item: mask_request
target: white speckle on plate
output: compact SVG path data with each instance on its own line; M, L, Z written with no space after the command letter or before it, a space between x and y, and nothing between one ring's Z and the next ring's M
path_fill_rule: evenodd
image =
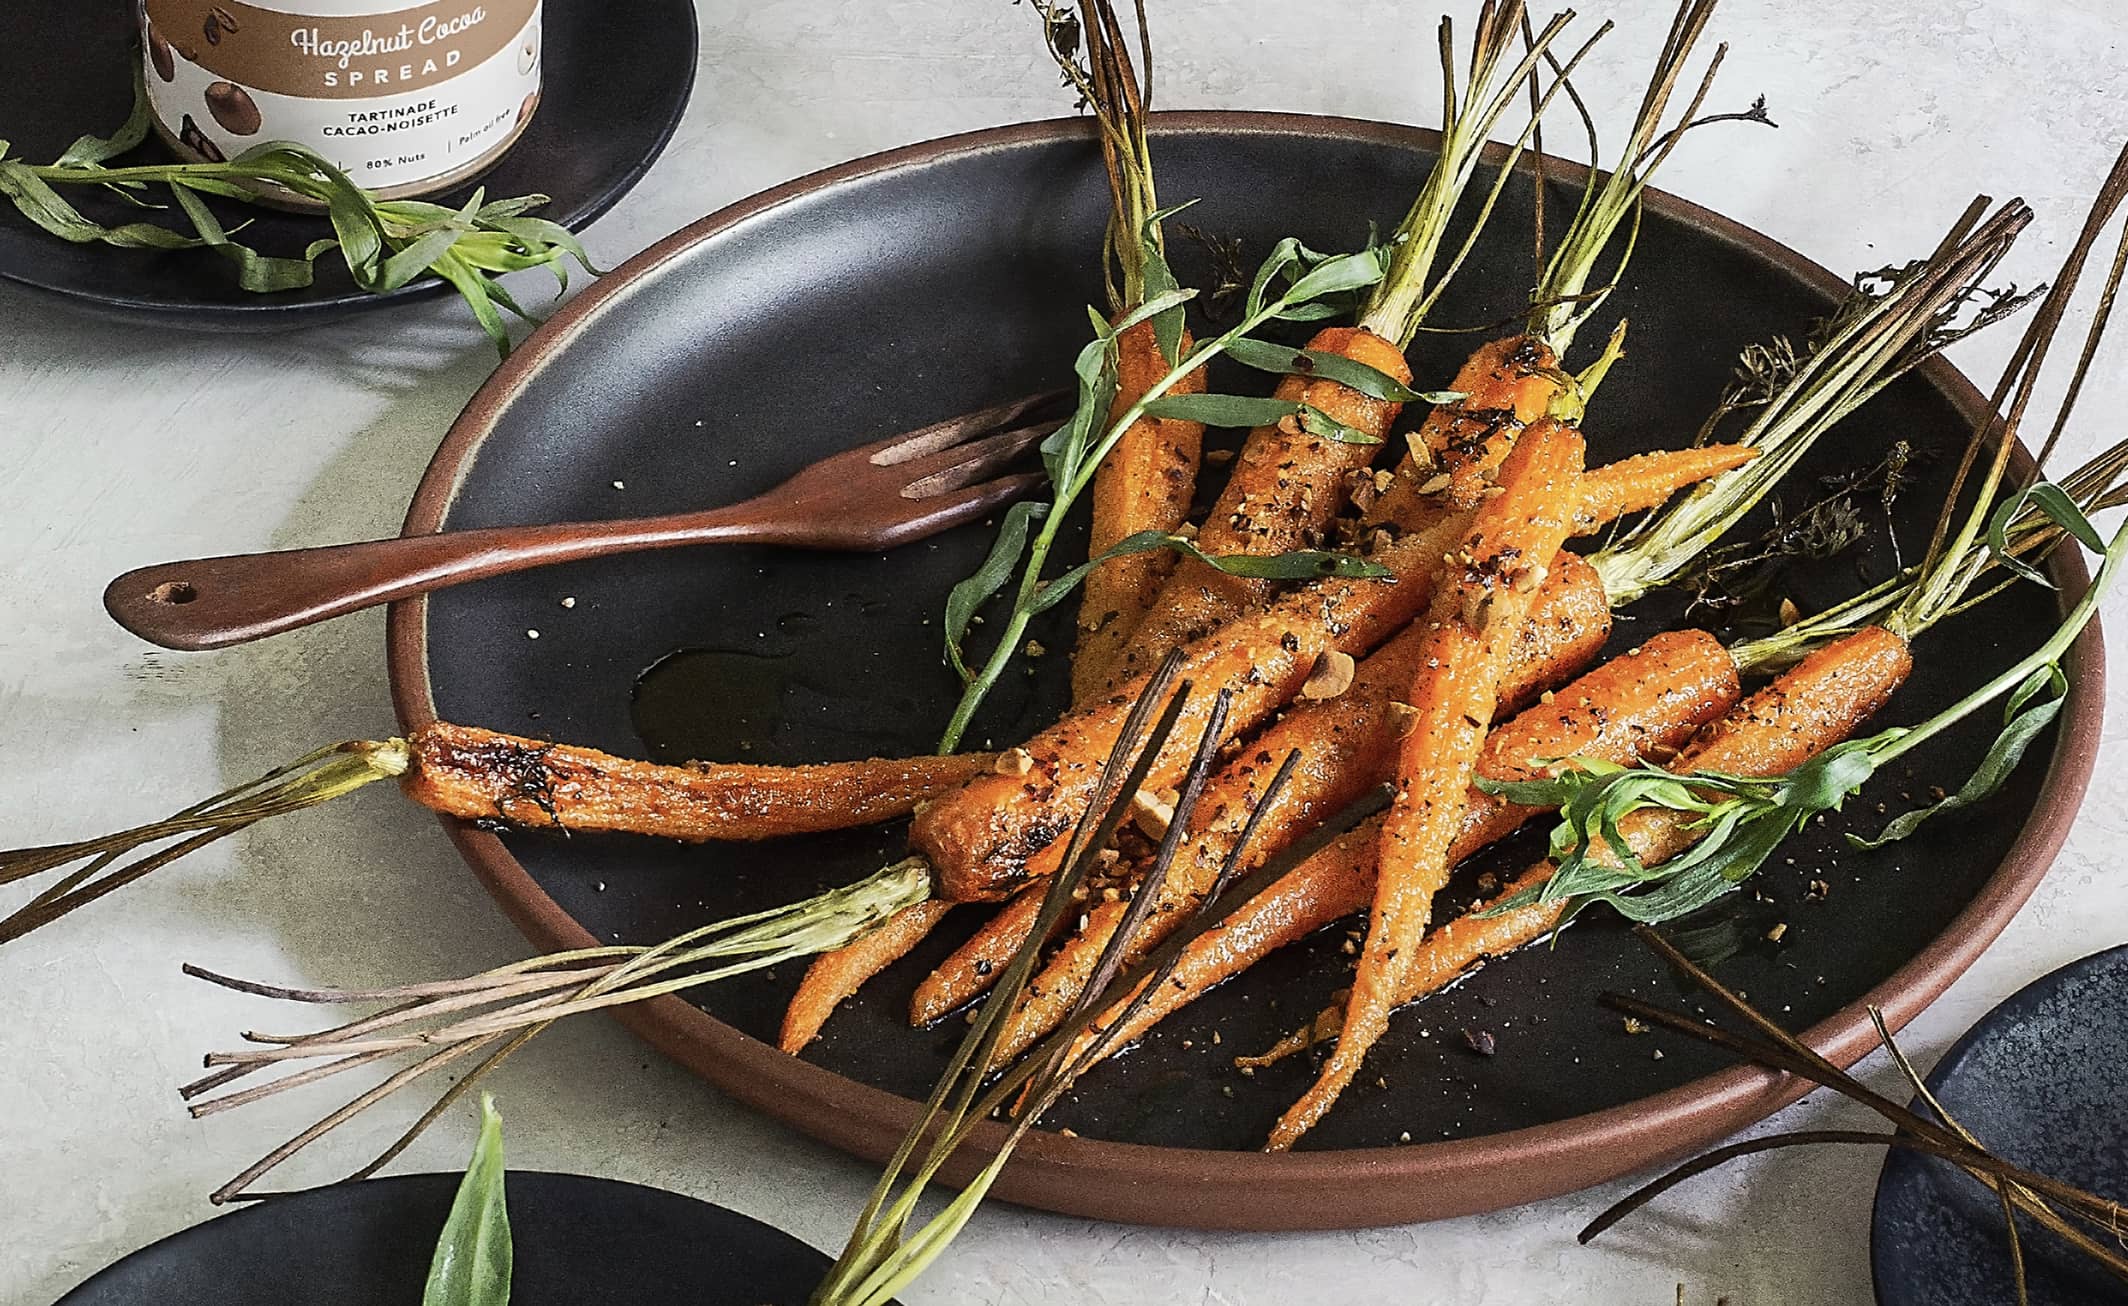
M527 638L533 640L540 638L540 631L536 629L527 629L526 634Z

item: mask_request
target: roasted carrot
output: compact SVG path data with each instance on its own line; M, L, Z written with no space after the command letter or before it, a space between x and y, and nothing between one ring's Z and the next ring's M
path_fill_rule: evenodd
M1293 417L1251 431L1234 463L1225 487L1200 527L1197 545L1209 554L1273 555L1318 545L1339 506L1344 474L1365 466L1373 457L1374 445L1342 442L1308 432ZM1165 580L1126 648L1099 667L1104 683L1113 685L1155 666L1173 649L1187 645L1261 604L1270 593L1270 582L1234 576L1188 558ZM1399 404L1370 398L1333 381L1287 375L1274 391L1277 398L1308 404L1369 437L1384 439L1401 409ZM1402 353L1395 345L1359 328L1331 327L1317 333L1307 348L1355 359L1406 383L1412 378Z
M1872 625L1814 652L1697 735L1669 766L1677 772L1712 771L1759 777L1782 776L1850 736L1888 701L1911 671L1912 659L1904 638ZM1417 948L1396 1000L1399 1006L1434 992L1483 960L1515 950L1545 936L1555 927L1564 905L1536 903L1492 917L1484 913L1552 877L1553 863L1543 860L1518 875L1491 900L1435 931ZM1631 812L1619 822L1619 832L1637 858L1650 865L1678 856L1702 837L1693 815L1664 808ZM1308 916L1295 918L1260 946L1260 953L1347 914L1333 901L1322 901ZM1329 1011L1278 1046L1267 1060L1302 1048L1339 1030L1339 1016ZM1349 885L1369 879L1363 853L1346 848L1342 866L1317 872L1324 885ZM1309 863L1331 860L1340 847L1334 845ZM1140 1032L1152 1022L1140 1016L1131 1027Z
M936 898L904 908L845 947L819 955L809 966L785 1013L779 1040L780 1049L795 1056L811 1043L836 1007L859 990L863 984L919 944L948 912L952 905Z
M1733 660L1717 641L1701 631L1658 634L1640 647L1598 667L1492 730L1480 756L1476 774L1498 781L1533 778L1545 763L1568 756L1626 763L1667 754L1736 703L1739 693ZM1268 937L1257 918L1281 919L1301 910L1312 929L1365 907L1372 897L1381 823L1373 820L1311 859L1193 944L1159 995L1149 1001L1127 1039L1194 997L1218 971L1212 961L1245 939ZM1034 983L1004 1040L1015 1051L1044 1034L1067 1013L1121 912L1112 903L1090 912L1088 924L1057 955ZM1193 878L1170 889L1132 941L1141 956L1181 923L1213 885L1218 865L1207 856L1223 857L1231 842L1215 822L1170 870L1171 884L1190 866ZM1448 857L1457 862L1505 836L1537 813L1475 788L1466 796L1463 824ZM1370 782L1387 776L1399 741L1392 734L1368 776ZM1304 765L1287 786L1299 784Z
M1075 15L1070 9L1042 9L1045 43L1063 72L1065 81L1095 113L1111 199L1102 260L1113 324L1144 305L1154 284L1173 282L1165 263L1161 213L1145 124L1152 94L1150 62L1142 77L1110 0L1081 0ZM1128 427L1098 464L1091 490L1090 557L1097 558L1122 539L1142 531L1173 532L1184 524L1193 499L1204 426L1192 421L1146 417ZM1173 566L1174 554L1149 552L1104 560L1084 579L1073 668L1074 699L1083 702L1099 692L1114 661ZM1194 347L1188 331L1181 326L1164 350L1154 321L1147 320L1114 336L1116 387L1109 422L1119 421ZM1204 392L1203 372L1191 372L1167 391L1174 397Z
M583 748L438 722L410 738L412 765L400 782L410 798L442 814L575 832L628 832L684 841L755 840L864 825L906 815L920 803L952 791L997 764L994 755L927 756L781 767L731 764L658 765Z
M1448 877L1450 848L1459 832L1468 791L1496 703L1510 636L1520 630L1547 565L1569 534L1578 510L1582 449L1578 431L1547 419L1530 426L1500 466L1496 495L1477 510L1426 617L1430 648L1408 700L1415 710L1398 769L1397 794L1383 820L1381 864L1366 946L1362 951L1344 1034L1312 1089L1281 1118L1266 1147L1284 1151L1330 1108L1386 1025L1403 972L1430 919L1432 898Z
M1458 513L1387 543L1373 558L1391 572L1395 583L1332 578L1279 597L1258 611L1236 619L1188 647L1183 674L1201 684L1233 687L1229 726L1237 737L1255 728L1297 694L1319 658L1328 653L1362 656L1426 609L1443 555L1452 550L1469 526L1472 514ZM1053 841L1068 827L1142 679L1135 677L1111 697L1086 705L1032 738L1017 751L1025 768L1014 773L981 775L922 810L912 828L912 846L939 870L943 892L956 900L1001 900L1050 868ZM1574 528L1586 532L1605 524L1601 514L1651 507L1678 485L1670 477L1702 475L1750 460L1751 454L1702 451L1696 456L1653 455L1624 462L1581 478L1595 485ZM1150 783L1156 790L1173 784L1183 762L1180 750L1171 747L1154 768ZM1202 724L1185 721L1176 737Z
M1582 478L1581 514L1576 524L1576 534L1587 535L1628 514L1657 507L1682 490L1744 467L1762 457L1762 450L1745 445L1715 444L1634 455L1588 471Z
M934 1022L987 992L1036 925L1043 894L1038 886L1030 886L1007 901L963 944L920 982L911 998L910 1024L920 1026Z
M1416 674L1425 643L1422 630L1411 627L1360 663L1349 687L1335 697L1303 700L1252 738L1241 754L1211 779L1198 805L1203 828L1194 831L1169 872L1163 904L1134 937L1154 941L1172 927L1166 917L1207 887L1253 812L1257 823L1251 863L1272 854L1387 774L1399 736L1400 698ZM1577 556L1562 554L1524 629L1503 698L1516 705L1568 678L1597 656L1609 634L1609 613L1593 574ZM920 985L912 1005L912 1022L927 1024L982 994L1024 940L1035 916L1024 890ZM1097 908L1069 947L1084 958L1088 974L1107 938L1099 923L1120 914ZM1271 808L1258 813L1255 802L1263 783L1293 748L1304 756ZM1046 973L1033 986L1046 994L1063 992L1064 984Z
M1407 437L1407 451L1386 489L1366 509L1370 522L1405 522L1424 509L1426 498L1435 495L1452 507L1471 507L1523 428L1546 416L1566 380L1552 349L1535 336L1519 335L1488 342L1468 357L1449 389L1466 397L1434 408L1418 431Z
M1185 523L1191 505L1201 454L1203 424L1184 420L1147 417L1133 423L1101 461L1092 484L1089 556L1097 557L1128 536L1147 530L1173 532ZM1104 691L1109 671L1174 567L1175 556L1164 549L1110 558L1094 567L1083 582L1077 642L1072 663L1074 703L1082 703ZM1150 320L1127 329L1116 337L1118 385L1109 420L1118 421L1170 368ZM1168 391L1172 396L1202 393L1206 385L1202 371L1190 373ZM1188 354L1194 344L1186 328L1182 333L1177 357Z
M1407 213L1384 244L1389 263L1360 306L1358 325L1320 330L1307 348L1364 363L1408 386L1412 375L1403 353L1470 248L1447 245L1448 229L1496 125L1520 103L1523 84L1534 86L1548 48L1567 24L1562 14L1526 41L1523 0L1486 5L1473 30L1466 75L1459 86L1450 23L1441 24L1447 121L1433 165ZM1218 502L1202 525L1199 543L1210 553L1276 554L1315 544L1341 505L1344 476L1372 463L1374 446L1326 439L1291 418L1251 432ZM1112 683L1124 682L1262 601L1266 587L1186 560L1163 587L1125 655L1107 668ZM1277 388L1278 397L1307 404L1376 441L1387 437L1400 405L1367 397L1325 378L1286 376ZM1512 167L1551 94L1545 93L1500 166ZM1555 92L1582 53L1554 62ZM1489 202L1480 209L1479 227L1494 210Z

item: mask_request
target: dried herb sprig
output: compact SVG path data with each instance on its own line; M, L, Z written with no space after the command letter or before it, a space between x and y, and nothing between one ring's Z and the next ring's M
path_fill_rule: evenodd
M1869 535L1879 516L1898 567L1898 538L1892 526L1891 509L1906 486L1917 456L1908 441L1900 440L1875 464L1819 478L1820 497L1791 512L1777 496L1768 503L1775 521L1756 537L1711 548L1670 583L1693 594L1685 615L1701 609L1730 610L1757 602L1775 581L1782 563L1797 560L1823 561L1839 555Z
M1791 1146L1831 1143L1900 1147L1945 1159L1997 1194L2005 1209L2019 1303L2026 1301L2024 1265L2013 1212L2022 1212L2115 1276L2128 1282L2128 1258L2117 1243L2122 1229L2128 1226L2128 1206L1998 1159L1941 1107L1897 1045L1879 1009L1868 1009L1880 1040L1928 1110L1926 1114L1881 1095L1809 1047L1711 976L1656 930L1642 924L1635 935L1684 976L1757 1032L1754 1038L1614 992L1603 993L1598 1001L1627 1017L1728 1050L1766 1068L1791 1074L1834 1090L1875 1112L1898 1128L1894 1134L1841 1130L1794 1131L1726 1145L1685 1163L1627 1195L1590 1222L1577 1237L1585 1244L1682 1182L1744 1156Z
M45 231L72 242L158 250L209 249L229 263L240 288L262 294L311 286L317 259L337 249L358 288L382 295L425 275L437 275L458 290L501 356L511 349L503 311L536 323L498 279L502 273L547 266L565 291L570 259L591 275L601 274L577 238L563 226L529 214L549 201L541 194L487 202L481 190L459 209L413 200L379 200L316 152L290 142L265 142L225 162L112 166L112 161L143 144L149 129L149 108L137 77L133 110L125 124L110 137L82 135L53 164L35 165L9 156L8 144L0 140L0 194ZM334 235L314 241L296 258L265 255L237 239L243 226L226 227L202 201L208 195L257 205L263 185L323 205ZM145 220L109 226L93 221L60 194L60 186L96 186L144 211L166 208L147 197L155 185L164 186L192 233Z
M1825 432L1886 387L1950 343L2014 310L2025 298L1995 299L1975 313L1975 297L2033 215L2025 204L2013 199L1986 216L1990 201L1978 196L1956 221L1931 257L1906 265L1882 285L1863 280L1799 353L1783 341L1770 350L1747 351L1738 387L1700 435L1706 440L1714 422L1737 408L1756 407L1754 417L1733 442L1760 450L1761 456L1743 467L1714 478L1622 531L1589 557L1616 606L1669 582L1692 563L1707 540L1723 535L1776 486Z

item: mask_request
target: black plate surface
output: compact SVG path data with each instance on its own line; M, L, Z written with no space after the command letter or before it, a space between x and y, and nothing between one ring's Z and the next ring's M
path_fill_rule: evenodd
M492 199L541 192L552 199L538 214L577 231L610 209L645 174L672 135L692 91L697 49L697 20L690 0L549 0L544 9L545 53L542 104L521 138L493 169L437 201L459 205L480 185ZM381 297L359 290L335 256L320 258L311 288L263 295L239 289L222 261L201 251L153 252L71 244L41 230L8 205L0 202L0 277L54 293L77 306L124 319L213 330L267 330L326 321L363 309L449 290L441 280L426 277ZM85 131L107 136L127 118L138 55L133 0L12 0L0 6L0 138L12 142L8 157L48 163ZM212 201L225 221L252 220L243 239L269 254L293 256L331 230L322 218ZM86 188L68 188L68 197L93 219L109 223L136 220L140 214L97 197ZM153 137L131 158L160 162L172 157ZM613 76L615 48L627 49L627 76Z
M108 1267L64 1297L59 1306L418 1306L436 1242L461 1177L441 1173L402 1176L307 1191L236 1210L157 1242ZM598 1301L646 1306L801 1306L826 1270L829 1258L789 1235L744 1215L674 1193L618 1181L555 1173L511 1171L506 1182L514 1251L511 1306L584 1306Z
M1028 135L873 171L790 198L663 259L569 326L553 350L497 379L488 435L458 482L446 524L454 528L677 510L754 494L828 451L1061 381L1085 334L1105 199L1096 155L1085 141ZM438 716L653 756L785 762L928 750L956 695L938 646L945 591L979 563L992 532L971 526L881 558L734 549L644 555L537 572L444 592L426 603L427 672ZM1380 1148L1544 1125L1676 1089L1727 1064L1717 1053L1627 1036L1593 1001L1607 987L1674 999L1672 981L1620 928L1592 922L1554 951L1508 960L1399 1018L1360 1082L1309 1142L1315 1148ZM1967 775L1989 732L1980 720L1875 785L1860 808L1797 839L1722 919L1739 946L1719 973L1796 1029L1830 1016L1916 958L1976 898L2034 809L2049 743L1981 811L1928 823L1917 837L1880 854L1849 851L1840 837ZM1651 213L1626 284L1581 338L1584 359L1621 311L1632 315L1631 345L1587 422L1592 462L1689 441L1748 342L1803 333L1832 300L1797 260L1673 214ZM1336 930L1228 985L1092 1076L1052 1119L1086 1136L1176 1147L1249 1150L1310 1077L1299 1060L1243 1079L1229 1058L1270 1045L1347 981ZM1287 234L1322 249L1348 248L1397 221L1431 158L1412 136L1226 125L1211 114L1159 133L1162 190L1170 201L1201 196L1190 223L1242 243L1249 264ZM658 941L706 921L788 902L867 872L895 853L902 831L892 827L748 846L679 847L642 840L503 836L540 888L600 940ZM1815 477L1874 459L1903 437L1927 454L1891 514L1906 557L1922 547L1963 434L1942 373L1900 380L1812 457L1784 496L1791 507L1814 495ZM911 1031L902 1017L913 985L976 921L968 911L838 1014L807 1058L865 1084L921 1098L963 1026ZM1933 651L1884 717L1909 722L1948 702L2039 640L2057 613L2053 596L2032 586L1927 636ZM1510 185L1493 225L1433 318L1440 325L1499 323L1525 300L1532 189L1526 175ZM1009 744L1055 716L1067 698L1065 659L1052 655L1010 675L969 737L971 745ZM1893 540L1880 528L1854 553L1788 571L1775 590L1814 610L1890 572ZM699 992L693 1000L745 1033L770 1040L799 972L793 966ZM1445 383L1474 337L1426 335L1412 357L1423 382ZM1680 601L1660 595L1620 616L1615 647L1677 622ZM1542 842L1531 836L1467 869L1451 897L1467 903L1477 871L1524 865ZM1184 284L1209 284L1205 250L1175 241ZM1068 603L1034 633L1053 650L1068 647ZM656 711L638 714L637 679L652 667ZM1492 1033L1497 1055L1474 1055L1463 1031ZM1261 383L1221 372L1214 389Z
M2072 963L2030 984L1982 1018L1939 1063L1926 1083L1948 1112L1998 1155L2020 1166L2116 1200L2128 1200L2128 954L2123 945ZM1945 1162L1906 1150L1889 1152L1876 1197L1872 1239L1873 1274L1880 1306L1989 1306L2016 1300L2007 1235L1997 1199ZM2071 1306L2128 1300L2128 1290L2051 1233L2019 1219L2032 1306Z

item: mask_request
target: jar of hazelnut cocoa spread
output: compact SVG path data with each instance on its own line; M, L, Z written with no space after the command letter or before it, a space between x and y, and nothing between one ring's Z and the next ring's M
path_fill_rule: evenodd
M492 164L520 135L535 110L541 86L541 0L452 0L411 4L398 0L145 0L142 17L148 99L160 134L183 157L197 161L222 161L264 141L290 141L309 147L342 168L357 184L392 199L444 190Z

